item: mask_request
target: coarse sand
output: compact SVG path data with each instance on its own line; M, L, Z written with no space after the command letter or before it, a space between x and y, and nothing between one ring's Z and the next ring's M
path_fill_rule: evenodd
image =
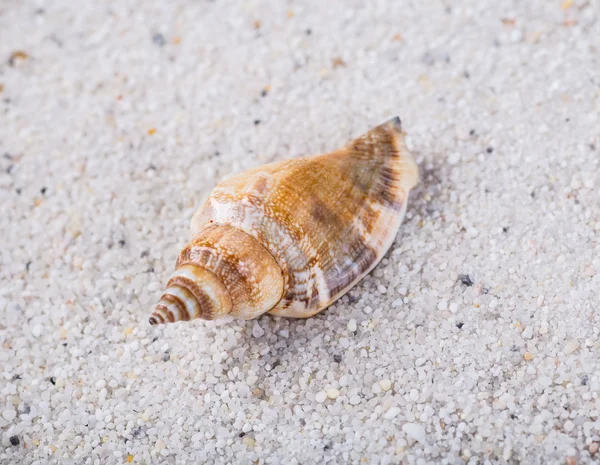
M599 462L600 426L600 0L456 1L229 1L220 0L134 1L2 0L0 12L0 464L147 464L590 464ZM264 316L255 321L222 320L149 327L148 316L185 242L192 213L221 177L267 162L333 150L396 114L400 116L421 172L421 182L411 194L407 215L394 245L381 264L346 296L313 319L293 320Z

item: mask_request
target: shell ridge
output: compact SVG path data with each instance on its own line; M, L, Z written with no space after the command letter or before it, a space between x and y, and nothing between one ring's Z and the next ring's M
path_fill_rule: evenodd
M336 193L333 199L333 206L362 197L359 208L353 211L354 218L345 225L339 235L341 245L334 254L338 259L334 258L327 263L321 263L318 269L326 284L327 291L318 305L317 311L326 307L343 295L375 267L383 257L392 244L405 213L408 192L415 184L417 171L415 163L403 142L403 135L399 124L392 120L349 143L345 151L338 151L316 157L315 161L322 165L329 158L338 160L338 165L347 166L339 173L355 181ZM313 246L323 257L321 243L325 242L330 229L328 223L323 229L319 242L313 242ZM290 308L274 313L285 316L311 316L297 314L297 308ZM311 308L316 302L311 299L310 304L302 311L313 313ZM353 160L355 165L348 166Z

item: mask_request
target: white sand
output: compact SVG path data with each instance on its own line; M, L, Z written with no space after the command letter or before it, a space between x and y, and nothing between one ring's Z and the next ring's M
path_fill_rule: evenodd
M5 464L259 464L355 463L360 464L578 464L597 463L600 438L600 293L600 4L599 0L461 1L312 2L140 1L4 1L0 3L0 186L2 218L0 225L0 463ZM315 318L301 321L263 317L256 321L195 322L152 328L146 319L188 236L189 219L199 202L223 175L268 161L332 150L396 113L401 117L423 174L394 247L383 263L345 298Z

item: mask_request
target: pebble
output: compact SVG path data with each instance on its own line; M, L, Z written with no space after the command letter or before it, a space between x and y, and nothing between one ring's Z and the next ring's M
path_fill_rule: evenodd
M327 390L326 394L328 398L334 400L338 398L340 394L340 392L338 389L332 388Z
M594 454L599 450L600 444L597 442L593 442L589 445L588 450L591 453L589 454Z
M162 451L166 448L166 444L160 439L159 439L155 442L155 446L154 447L157 453L159 453Z
M155 33L152 37L152 41L157 45L160 47L163 47L166 43L166 41L164 37L161 33Z
M317 393L315 397L316 402L321 403L323 403L327 398L328 397L326 392L322 391L318 393Z
M398 407L392 407L386 411L384 415L385 418L388 419L392 419L396 417L401 411L402 410Z
M390 390L392 386L391 380L387 379L382 379L384 380L379 381L379 385L382 390L382 391L386 392Z
M459 279L461 282L463 284L470 287L471 285L472 287L474 283L471 279L470 276L466 274L461 274L463 275L459 275Z
M568 420L564 423L563 428L566 432L571 432L575 428L575 424L572 421Z
M402 429L408 436L422 444L425 444L426 440L426 434L425 429L422 425L415 423L405 423L402 427Z
M351 405L358 405L361 401L361 400L360 396L356 395L350 397L349 401Z
M563 350L566 355L569 355L575 352L580 346L578 342L574 340L568 342L565 346Z
M584 270L585 275L589 277L592 277L596 275L596 270L594 267L590 266Z
M254 322L252 329L252 334L254 338L258 338L262 337L265 333L265 332L262 328L258 323L259 322Z
M351 332L352 332L356 331L357 327L357 323L355 319L350 319L347 325L347 329Z
M531 325L528 325L524 331L523 330L522 337L525 339L531 339L533 335L533 329Z
M4 410L2 414L3 418L7 420L7 421L11 421L16 418L16 411L12 409L6 409L8 410Z
M283 330L279 331L279 335L284 338L288 338L289 336L289 330L285 329L287 330Z

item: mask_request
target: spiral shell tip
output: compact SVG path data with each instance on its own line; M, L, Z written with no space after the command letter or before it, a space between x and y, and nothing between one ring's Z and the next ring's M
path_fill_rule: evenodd
M397 116L389 120L389 124L390 122L397 130L401 131L402 129L402 123L400 117Z

